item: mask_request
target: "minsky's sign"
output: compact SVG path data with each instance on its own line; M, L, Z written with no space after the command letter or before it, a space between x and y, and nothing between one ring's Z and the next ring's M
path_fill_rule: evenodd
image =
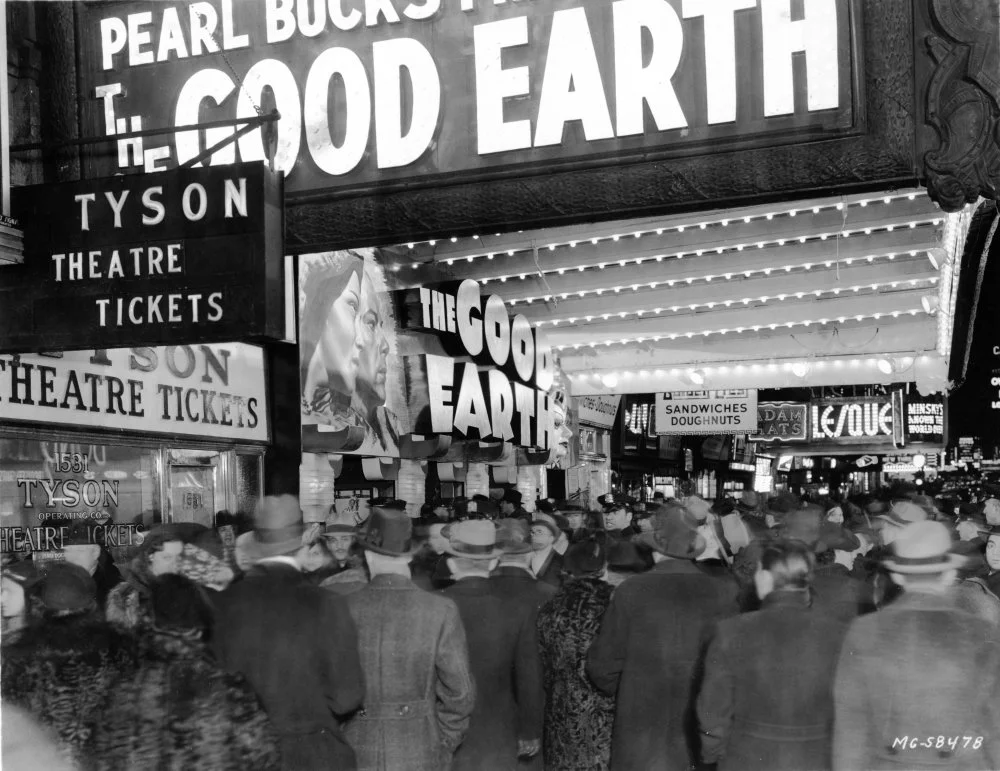
M225 167L176 170L159 174L137 174L63 184L26 187L14 190L13 204L25 231L25 264L7 268L0 298L0 351L64 350L176 342L213 342L282 335L282 221L281 182L259 162Z
M608 2L577 0L298 0L170 2L91 3L81 7L82 99L86 135L105 135L252 117L272 102L280 112L274 165L287 175L289 192L356 189L444 176L491 177L516 168L536 173L557 163L600 165L696 152L705 145L784 144L849 130L856 124L854 83L858 80L859 4L844 0L620 0ZM191 159L234 132L236 128L216 126L162 136L124 139L89 154L90 175L168 168ZM266 133L258 126L212 155L212 165L265 159Z

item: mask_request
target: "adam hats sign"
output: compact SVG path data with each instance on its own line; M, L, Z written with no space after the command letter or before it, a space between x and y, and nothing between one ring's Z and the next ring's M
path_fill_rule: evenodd
M757 432L757 391L753 389L736 389L656 393L655 424L657 434L736 434Z

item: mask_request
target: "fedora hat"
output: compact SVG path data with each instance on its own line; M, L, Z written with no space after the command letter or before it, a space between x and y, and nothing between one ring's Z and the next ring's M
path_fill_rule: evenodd
M696 495L692 495L684 500L683 505L687 512L700 522L704 521L708 518L708 514L712 513L712 505L707 501Z
M601 573L607 565L607 556L604 544L594 536L590 536L588 539L572 545L568 548L564 558L564 570L572 576L592 576Z
M760 496L755 491L747 490L743 490L735 505L743 512L754 511L758 509L760 504Z
M516 489L511 488L504 491L502 499L503 501L511 503L516 506L521 506L523 497L521 492Z
M252 538L248 540L247 549L248 556L255 561L268 558L293 554L302 546L304 527L301 510L297 497L287 494L266 496L257 503L254 513L254 529Z
M905 527L911 524L924 521L928 519L928 515L926 511L916 504L908 500L902 500L894 503L888 513L879 515L877 518L896 525L900 527Z
M493 523L485 520L468 520L454 523L445 528L441 533L450 540L445 552L457 557L487 560L497 558L503 553L501 549L497 547L497 530Z
M698 521L684 506L666 506L654 516L653 531L636 536L632 541L646 546L668 557L693 560L702 554L707 547L706 541L697 531Z
M985 501L983 508L983 513L987 524L992 527L1000 525L1000 500L994 498L990 498Z
M963 566L966 562L966 558L952 552L952 542L951 535L946 526L939 522L928 520L915 522L904 527L892 545L892 555L883 561L884 566L890 571L903 574L932 574Z
M59 561L49 566L40 586L40 598L45 609L58 615L80 612L96 607L97 601L97 585L87 570L72 563Z
M358 545L364 549L381 555L395 557L409 556L415 552L412 521L405 511L405 503L402 509L398 508L392 501L389 506L375 505L372 512L364 524L358 528Z
M832 522L827 521L822 524L815 552L819 554L833 550L852 552L859 548L861 544L857 536L849 530L842 526Z
M551 516L541 515L531 521L531 527L533 528L537 526L544 527L549 530L553 537L557 539L560 535L560 530Z
M504 554L522 554L531 552L531 547L529 541L530 534L527 524L522 519L507 518L499 520L496 524L497 547L501 549Z

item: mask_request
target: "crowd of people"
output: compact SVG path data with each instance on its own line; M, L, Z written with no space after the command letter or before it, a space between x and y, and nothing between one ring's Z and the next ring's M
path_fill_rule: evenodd
M881 498L805 500L788 492L770 498L750 492L712 502L693 495L637 503L607 495L597 511L554 500L538 500L528 513L517 491L426 505L414 520L402 500L376 500L363 524L307 528L294 496L266 496L255 509L251 528L230 542L213 529L181 523L156 525L121 572L79 523L66 544L64 562L8 562L2 572L3 761L6 769L297 769L629 771L868 769L1000 769L1000 501L928 497L903 488Z

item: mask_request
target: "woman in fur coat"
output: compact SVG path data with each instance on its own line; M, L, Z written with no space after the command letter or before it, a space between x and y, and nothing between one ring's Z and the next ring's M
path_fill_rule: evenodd
M602 577L607 573L604 546L593 537L569 547L564 560L565 580L558 592L539 612L537 622L539 648L543 666L546 699L544 721L544 766L547 771L606 771L609 767L615 699L596 690L585 673L586 656L610 601L613 589Z
M139 665L137 673L118 687L106 703L95 730L93 745L95 762L92 767L98 771L129 771L133 769L239 771L267 771L280 768L276 735L255 693L241 676L225 672L215 662L207 645L213 614L201 588L181 575L164 575L150 583L151 623L138 633Z
M150 616L150 584L157 576L178 573L215 592L223 590L233 580L234 574L222 558L222 541L209 528L193 523L170 523L157 526L146 535L138 552L129 564L124 581L114 587L108 595L105 613L109 621L126 629L133 630L148 623ZM199 545L212 544L217 541L218 556Z
M4 645L0 689L5 702L22 708L44 726L51 728L62 744L65 760L77 763L87 755L99 709L121 680L134 672L136 664L134 641L105 622L97 610L97 586L88 572L79 566L62 562L49 567L39 589L41 618L33 621L10 643Z

